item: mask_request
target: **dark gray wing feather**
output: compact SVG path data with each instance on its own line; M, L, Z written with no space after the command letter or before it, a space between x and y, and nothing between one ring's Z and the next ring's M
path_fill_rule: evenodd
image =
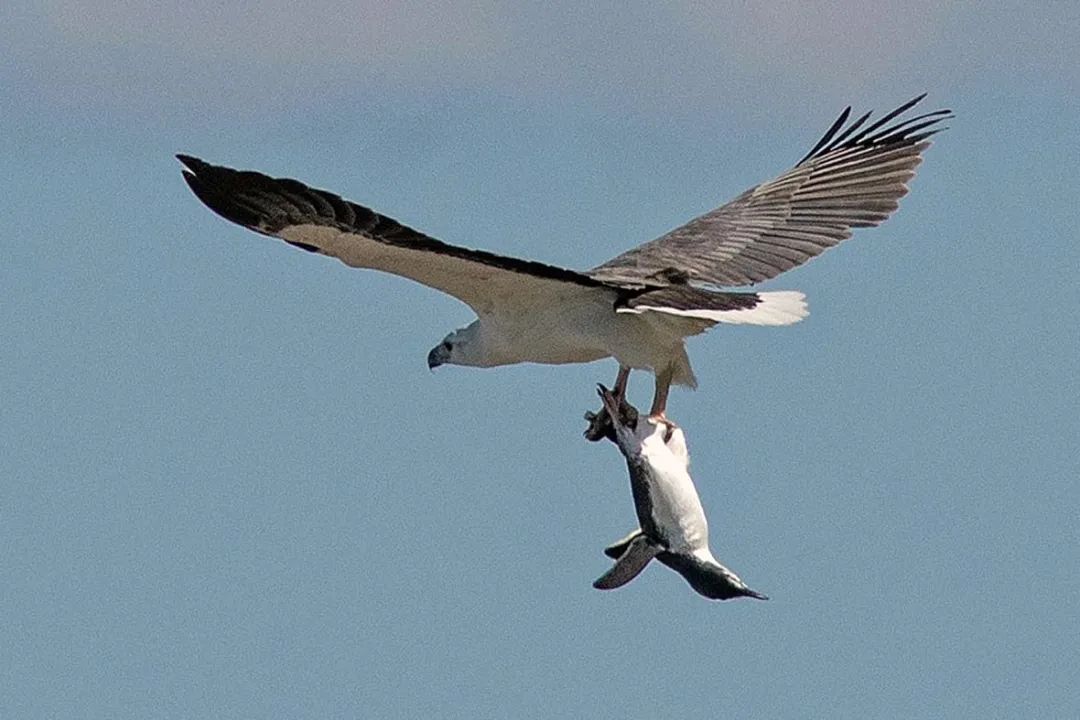
M630 541L623 552L618 558L612 568L593 583L594 589L609 590L623 586L639 575L653 558L664 549L650 541L643 535L638 535Z
M629 286L650 284L675 275L689 282L721 286L747 285L763 281L801 264L851 236L853 228L876 226L889 217L908 190L907 186L930 143L928 138L943 128L935 126L951 114L944 109L888 124L923 99L921 95L864 128L869 112L844 128L851 109L847 108L802 161L792 169L773 180L750 189L732 201L652 241L620 255L587 273L597 280Z
M617 559L624 554L630 543L642 535L640 528L636 529L620 540L610 545L603 550L604 554L610 558Z

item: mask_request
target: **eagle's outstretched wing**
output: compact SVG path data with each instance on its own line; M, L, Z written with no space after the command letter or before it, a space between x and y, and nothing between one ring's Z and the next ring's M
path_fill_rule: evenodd
M314 189L292 179L277 179L258 173L213 165L188 155L177 155L184 167L183 176L197 197L220 216L265 235L274 236L302 249L338 258L347 265L391 272L442 291L462 300L482 316L513 305L519 307L542 300L551 300L588 288L603 288L605 283L583 274L534 261L517 259L443 243L362 206L325 191Z
M869 112L845 127L851 108L847 108L814 147L795 167L773 180L751 188L732 201L652 241L624 253L588 272L592 278L619 285L646 284L673 280L718 286L740 286L764 281L801 264L851 236L853 228L876 226L889 217L908 190L907 186L930 143L927 138L943 129L936 124L950 116L950 110L940 110L890 123L922 100L925 95L915 98L858 132L870 117Z

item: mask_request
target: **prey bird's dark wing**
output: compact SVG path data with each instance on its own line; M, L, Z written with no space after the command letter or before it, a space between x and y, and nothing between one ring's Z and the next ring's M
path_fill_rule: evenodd
M663 548L647 539L644 535L638 535L631 540L611 568L593 583L594 588L602 590L609 590L618 588L628 583L640 574L653 558L663 551Z
M295 180L272 178L263 174L213 165L188 155L177 155L184 166L183 176L196 196L212 210L226 219L262 234L277 237L301 249L334 257L351 266L381 270L402 276L450 294L472 307L480 315L508 307L527 308L541 302L554 302L574 292L605 287L603 282L580 273L541 263L449 245L330 192L311 188Z
M944 129L937 124L951 116L949 110L940 110L904 119L897 119L926 96L919 96L867 126L870 112L848 124L850 108L846 109L815 146L795 167L773 180L751 188L732 201L652 241L620 255L588 272L591 277L606 282L628 286L654 283L665 278L677 278L684 282L721 286L740 286L764 281L801 264L850 237L854 228L875 226L887 219L905 193L932 135Z

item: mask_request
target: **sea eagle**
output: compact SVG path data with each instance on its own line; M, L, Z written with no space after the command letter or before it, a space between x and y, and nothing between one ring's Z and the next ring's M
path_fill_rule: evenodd
M670 384L697 386L683 341L717 324L791 325L808 315L802 292L728 292L719 287L753 285L797 266L851 236L853 228L879 225L896 209L939 124L949 113L947 109L898 120L925 96L920 96L866 126L870 112L848 124L848 107L796 167L739 195L732 201L591 270L577 271L447 244L329 192L308 187L300 182L214 165L188 155L178 155L186 182L201 202L226 219L308 251L338 258L349 266L391 272L448 293L470 306L478 316L474 322L447 335L427 356L430 368L445 364L487 367L526 362L553 364L582 363L613 356L620 365L614 392L622 397L631 368L649 370L656 376L651 416L663 418Z

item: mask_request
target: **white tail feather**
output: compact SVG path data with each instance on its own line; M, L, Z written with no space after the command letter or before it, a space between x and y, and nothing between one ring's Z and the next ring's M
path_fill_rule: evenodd
M807 317L809 313L804 293L796 291L758 292L759 303L751 308L727 310L692 309L678 309L654 306L640 305L626 309L620 308L618 312L634 312L653 311L673 315L696 318L727 324L743 324L773 326L780 326L793 324Z

